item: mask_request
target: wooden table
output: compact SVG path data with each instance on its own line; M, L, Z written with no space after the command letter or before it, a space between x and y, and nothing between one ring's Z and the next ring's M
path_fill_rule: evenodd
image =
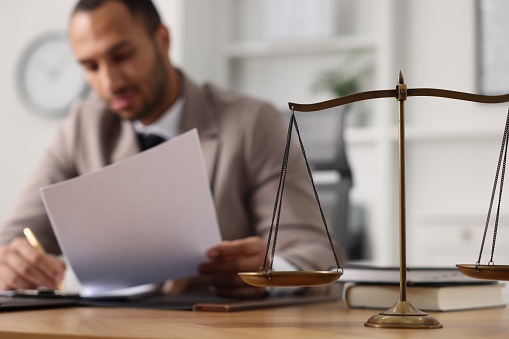
M304 338L308 339L317 338L430 338L509 338L509 310L506 308L431 314L444 325L444 329L411 330L379 329L363 327L364 322L378 311L347 309L343 302L327 302L323 303L228 313L154 310L87 307L66 308L28 311L0 312L0 339L17 338L55 338L198 338Z

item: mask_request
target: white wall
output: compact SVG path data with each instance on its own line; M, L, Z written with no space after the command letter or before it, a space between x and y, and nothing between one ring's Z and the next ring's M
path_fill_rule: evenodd
M61 31L65 29L72 2L64 0L39 1L35 0L24 0L20 1L1 1L0 6L0 41L4 47L0 56L0 72L1 76L0 87L0 152L2 159L1 172L0 217L4 216L6 210L50 138L53 134L60 121L40 118L23 105L16 89L16 73L19 59L27 46L35 37L48 31Z
M406 29L403 48L404 62L401 67L404 72L406 81L409 87L434 87L474 93L477 91L476 60L477 46L475 12L475 0L451 0L447 1L433 0L422 1L416 0L406 1ZM491 114L497 112L504 111L508 104L492 105L480 105L450 100L432 99L408 100L409 109L413 113L408 122L421 125L438 124L445 124L452 127L463 126L475 126L479 127L494 126L503 126L504 114Z
M37 37L47 32L66 31L68 19L75 2L67 0L22 0L16 1L0 0L0 41L3 47L0 56L0 154L2 159L0 170L0 219L2 219L43 150L61 123L63 119L50 119L39 117L28 109L22 102L16 88L16 73L20 57L29 44ZM160 9L164 22L170 22L170 29L174 38L172 56L178 63L181 59L179 49L181 44L178 37L181 25L181 0L155 0L156 6Z
M408 262L415 264L451 265L462 262L473 262L477 259L495 173L508 104L480 104L435 98L409 98L406 105L408 133L407 152L407 219L409 244L413 246ZM477 50L475 7L475 0L458 0L450 1L431 0L425 1L411 0L406 2L406 11L408 15L406 36L403 48L405 80L409 87L429 87L442 88L473 93L477 93L476 56ZM509 258L506 244L509 240L506 229L508 215L507 200L502 202L501 228L498 239L498 263L505 263ZM490 250L484 250L484 259ZM491 242L490 238L486 246L490 248ZM424 129L427 133L419 136Z

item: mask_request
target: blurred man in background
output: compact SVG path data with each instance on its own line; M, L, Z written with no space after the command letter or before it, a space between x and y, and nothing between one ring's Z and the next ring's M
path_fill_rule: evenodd
M263 263L267 239L273 211L286 135L279 113L269 104L222 90L210 84L198 85L173 65L168 55L171 44L170 34L150 0L82 0L75 7L69 25L69 36L75 57L82 66L89 84L98 96L78 102L71 110L69 116L48 148L0 230L0 289L31 288L42 286L53 288L64 278L65 264L55 256L61 253L39 195L39 188L97 170L193 128L197 128L207 168L221 231L224 241L207 251L208 261L197 267L197 272L218 295L237 297L260 297L266 292L263 288L248 286L236 274L241 271L258 271ZM285 200L280 227L277 256L274 261L274 270L322 270L332 266L334 262L303 162L297 152L290 157L285 189ZM50 254L45 255L38 252L21 236L23 227L31 227Z

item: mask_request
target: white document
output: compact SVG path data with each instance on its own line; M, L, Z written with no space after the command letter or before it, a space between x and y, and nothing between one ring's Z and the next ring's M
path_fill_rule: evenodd
M110 290L160 282L197 274L197 265L206 260L206 250L220 242L221 238L217 217L197 132L193 130L151 149L92 173L42 188L41 194L54 231L64 254L67 258L83 288L82 294L92 296Z

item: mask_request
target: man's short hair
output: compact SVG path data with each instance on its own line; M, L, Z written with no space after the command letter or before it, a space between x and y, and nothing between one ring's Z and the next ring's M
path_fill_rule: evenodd
M109 1L117 1L125 5L133 16L134 17L139 17L142 21L149 35L152 35L159 27L161 23L160 16L151 0L80 0L75 7L73 13L74 14L81 11L93 11Z

